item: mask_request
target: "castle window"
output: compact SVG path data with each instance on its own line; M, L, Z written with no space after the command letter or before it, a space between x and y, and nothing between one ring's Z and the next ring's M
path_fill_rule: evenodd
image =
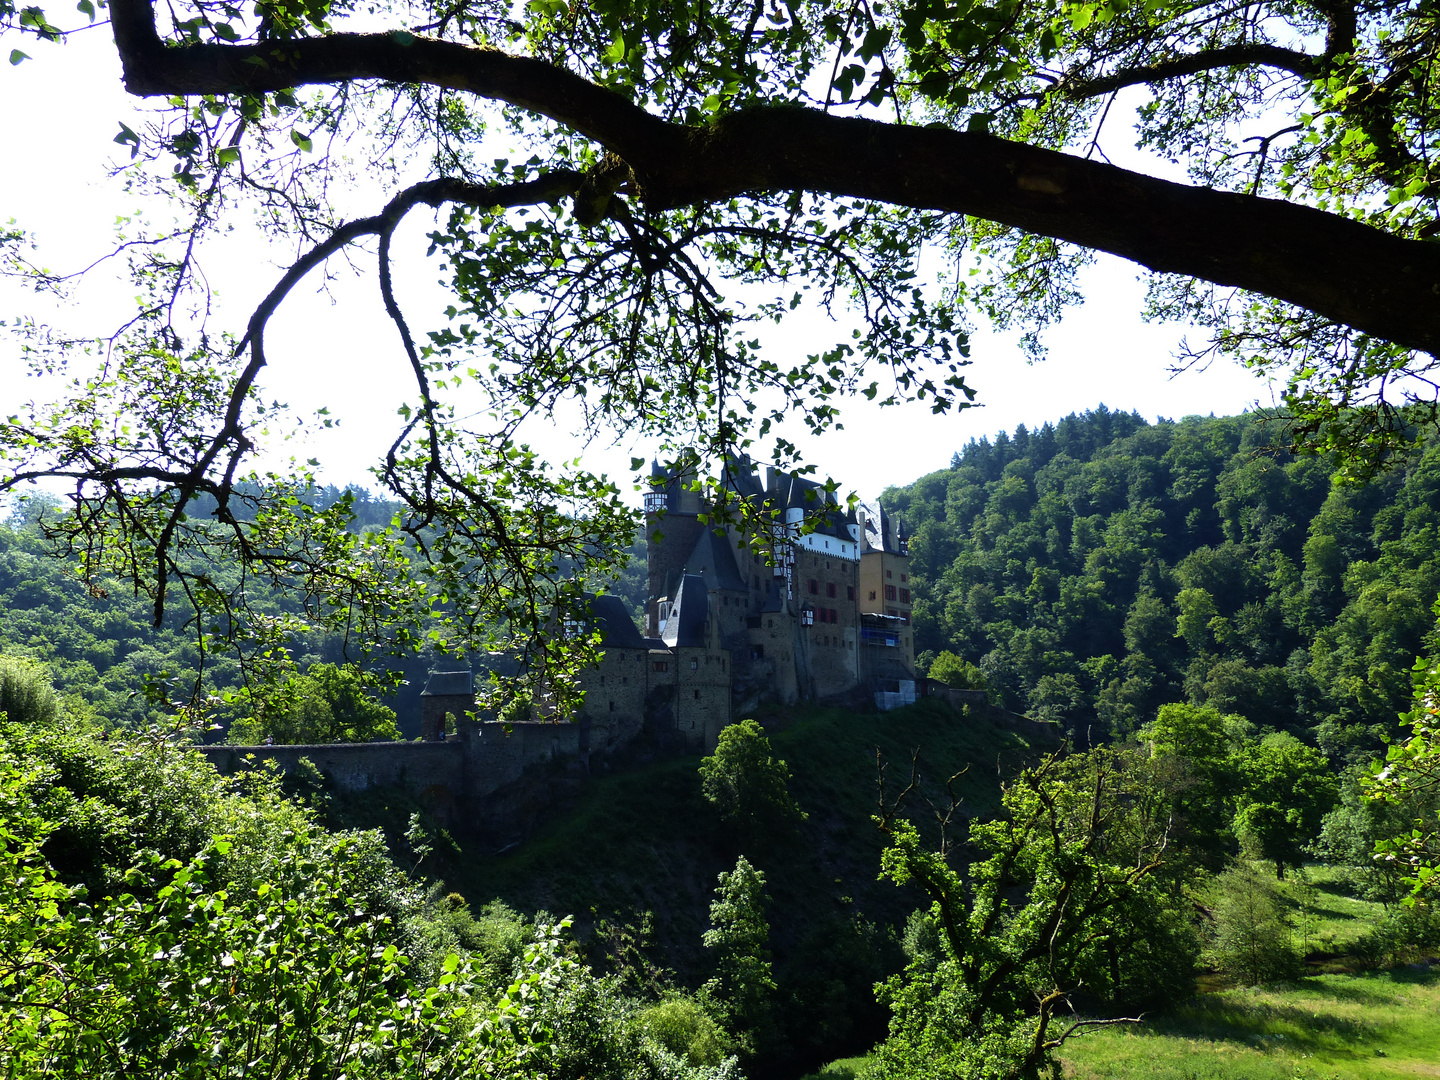
M722 667L722 672L726 671L726 666L727 662L723 657L721 661Z
M832 598L836 597L837 591L835 583L831 582L826 582L826 596Z
M764 645L752 645L750 651L752 660L759 660L764 658Z
M659 660L654 662L653 666L653 670L657 672L664 672L668 670L668 661Z
M693 693L695 700L699 700L701 696L700 690L696 689ZM694 725L692 724L692 730Z
M868 598L871 602L877 599L877 595L875 590L870 590Z
M698 670L699 662L697 658L692 658L690 666L691 666L692 671Z
M896 598L896 588L892 585L887 585L885 588L885 597L887 601L894 601Z
M906 583L908 579L906 574L902 572L900 579L902 583Z
M810 594L818 594L819 590L819 582L815 579L809 579L808 585Z
M622 684L627 685L628 685L628 676L624 677L622 677Z
M613 713L615 710L615 704L613 700L609 702L609 711Z
M600 678L600 685L604 687L605 683L606 677L602 675Z
M887 569L886 572L886 578L889 579L893 577L892 571Z
M855 590L853 585L847 585L847 599L853 601L855 598Z
M911 603L910 594L910 590L901 588L899 591L899 597L901 602L907 603Z

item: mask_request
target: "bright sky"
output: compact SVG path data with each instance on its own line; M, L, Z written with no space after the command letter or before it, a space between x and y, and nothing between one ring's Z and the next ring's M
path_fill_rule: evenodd
M808 445L798 438L810 461L864 498L943 466L967 440L1024 423L1032 426L1101 404L1154 418L1232 412L1272 401L1269 387L1239 367L1223 363L1171 377L1166 368L1185 326L1145 324L1138 316L1143 290L1135 265L1104 255L1081 279L1087 302L1047 335L1050 359L1029 366L1011 338L982 330L973 337L967 380L979 393L980 408L936 418L922 404L882 409L861 400L843 407L845 430ZM123 151L112 142L121 122L140 127L140 103L124 94L112 44L99 28L64 47L26 46L35 60L0 68L0 142L7 162L0 169L0 221L13 218L41 241L40 261L53 270L75 270L107 252L114 220L142 208L105 170ZM371 484L366 471L397 431L396 406L408 393L396 334L382 312L372 273L356 282L339 266L340 279L325 296L316 277L301 285L271 325L267 391L303 414L325 405L342 423L289 453L320 458L326 481ZM226 240L226 258L211 254L207 267L220 294L216 327L240 328L254 302L273 285L290 250L272 251L243 231ZM531 432L532 442L552 461L583 454L587 467L626 477L629 458L652 450L622 437L582 445L563 416L552 427ZM396 243L402 303L421 325L438 306L434 283L442 268L423 261L425 218L416 213ZM114 324L133 295L123 282L101 277L62 318L98 331ZM767 348L808 352L849 335L813 313L778 329L765 339ZM39 388L24 377L13 341L0 337L0 409L7 413ZM54 310L13 284L0 281L0 320L28 314L55 319ZM1117 126L1103 145L1116 164L1156 168L1133 149L1127 132Z

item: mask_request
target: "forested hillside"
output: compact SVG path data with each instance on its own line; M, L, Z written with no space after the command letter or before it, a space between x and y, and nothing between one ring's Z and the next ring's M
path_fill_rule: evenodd
M41 659L72 712L100 717L112 725L136 727L152 714L153 702L142 692L147 682L172 697L188 697L197 676L209 692L237 686L242 675L234 654L223 652L202 656L182 607L173 607L162 628L153 628L150 600L116 579L100 580L92 590L81 580L75 560L54 557L38 523L42 515L61 512L54 503L41 497L0 525L0 652ZM404 659L380 658L375 666L398 666L405 682L384 700L398 712L402 728L412 737L418 734L418 701L432 658L426 654ZM366 489L326 487L314 492L314 505L323 508L350 493L356 530L388 523L400 505L373 497ZM611 588L639 618L643 611L646 583L643 541L638 538L621 578ZM316 663L340 663L347 659L341 638L316 632L295 641L296 659L301 671ZM251 599L260 611L295 613L299 602L257 581L250 585ZM209 567L218 579L239 574L235 566ZM195 517L207 513L203 501L196 501ZM228 723L231 713L224 711L215 718Z
M997 698L1007 706L1066 724L1082 742L1132 732L1166 701L1208 703L1266 726L1310 737L1335 758L1367 761L1410 697L1410 667L1436 625L1430 609L1440 588L1440 451L1433 443L1404 466L1364 487L1344 486L1324 459L1291 456L1284 427L1248 416L1147 422L1102 408L1094 412L969 443L949 467L884 494L913 529L917 648L927 660L946 649L978 665Z

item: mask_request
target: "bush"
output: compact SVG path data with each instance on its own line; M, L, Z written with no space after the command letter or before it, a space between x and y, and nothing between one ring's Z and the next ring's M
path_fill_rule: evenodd
M7 718L12 722L23 724L40 724L53 722L57 718L59 710L49 675L43 665L30 659L0 654L0 719Z
M719 1066L733 1051L730 1039L718 1022L695 999L681 995L674 995L638 1012L634 1021L643 1035L693 1066Z
M1418 961L1430 957L1440 945L1440 913L1434 909L1417 905L1393 908L1356 944L1355 951L1360 957L1377 966Z
M1300 958L1294 946L1291 929L1284 917L1277 884L1271 876L1252 863L1240 861L1214 878L1208 897L1213 921L1209 931L1206 957L1213 966L1227 976L1245 984L1254 985L1291 977L1299 972Z
M981 690L988 689L987 679L976 665L948 651L941 651L929 665L927 677L944 683L950 688Z
M581 976L565 980L556 994L545 1001L538 1018L550 1033L552 1041L544 1071L546 1080L742 1080L734 1057L727 1057L716 1065L694 1064L647 1034L634 1001L621 994L613 980Z

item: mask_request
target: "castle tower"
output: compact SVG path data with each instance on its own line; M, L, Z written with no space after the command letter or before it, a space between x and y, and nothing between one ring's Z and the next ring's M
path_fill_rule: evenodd
M476 707L471 672L468 668L461 671L430 671L425 688L422 692L421 737L422 741L442 741L445 733L445 718L447 714L454 716L458 725Z

